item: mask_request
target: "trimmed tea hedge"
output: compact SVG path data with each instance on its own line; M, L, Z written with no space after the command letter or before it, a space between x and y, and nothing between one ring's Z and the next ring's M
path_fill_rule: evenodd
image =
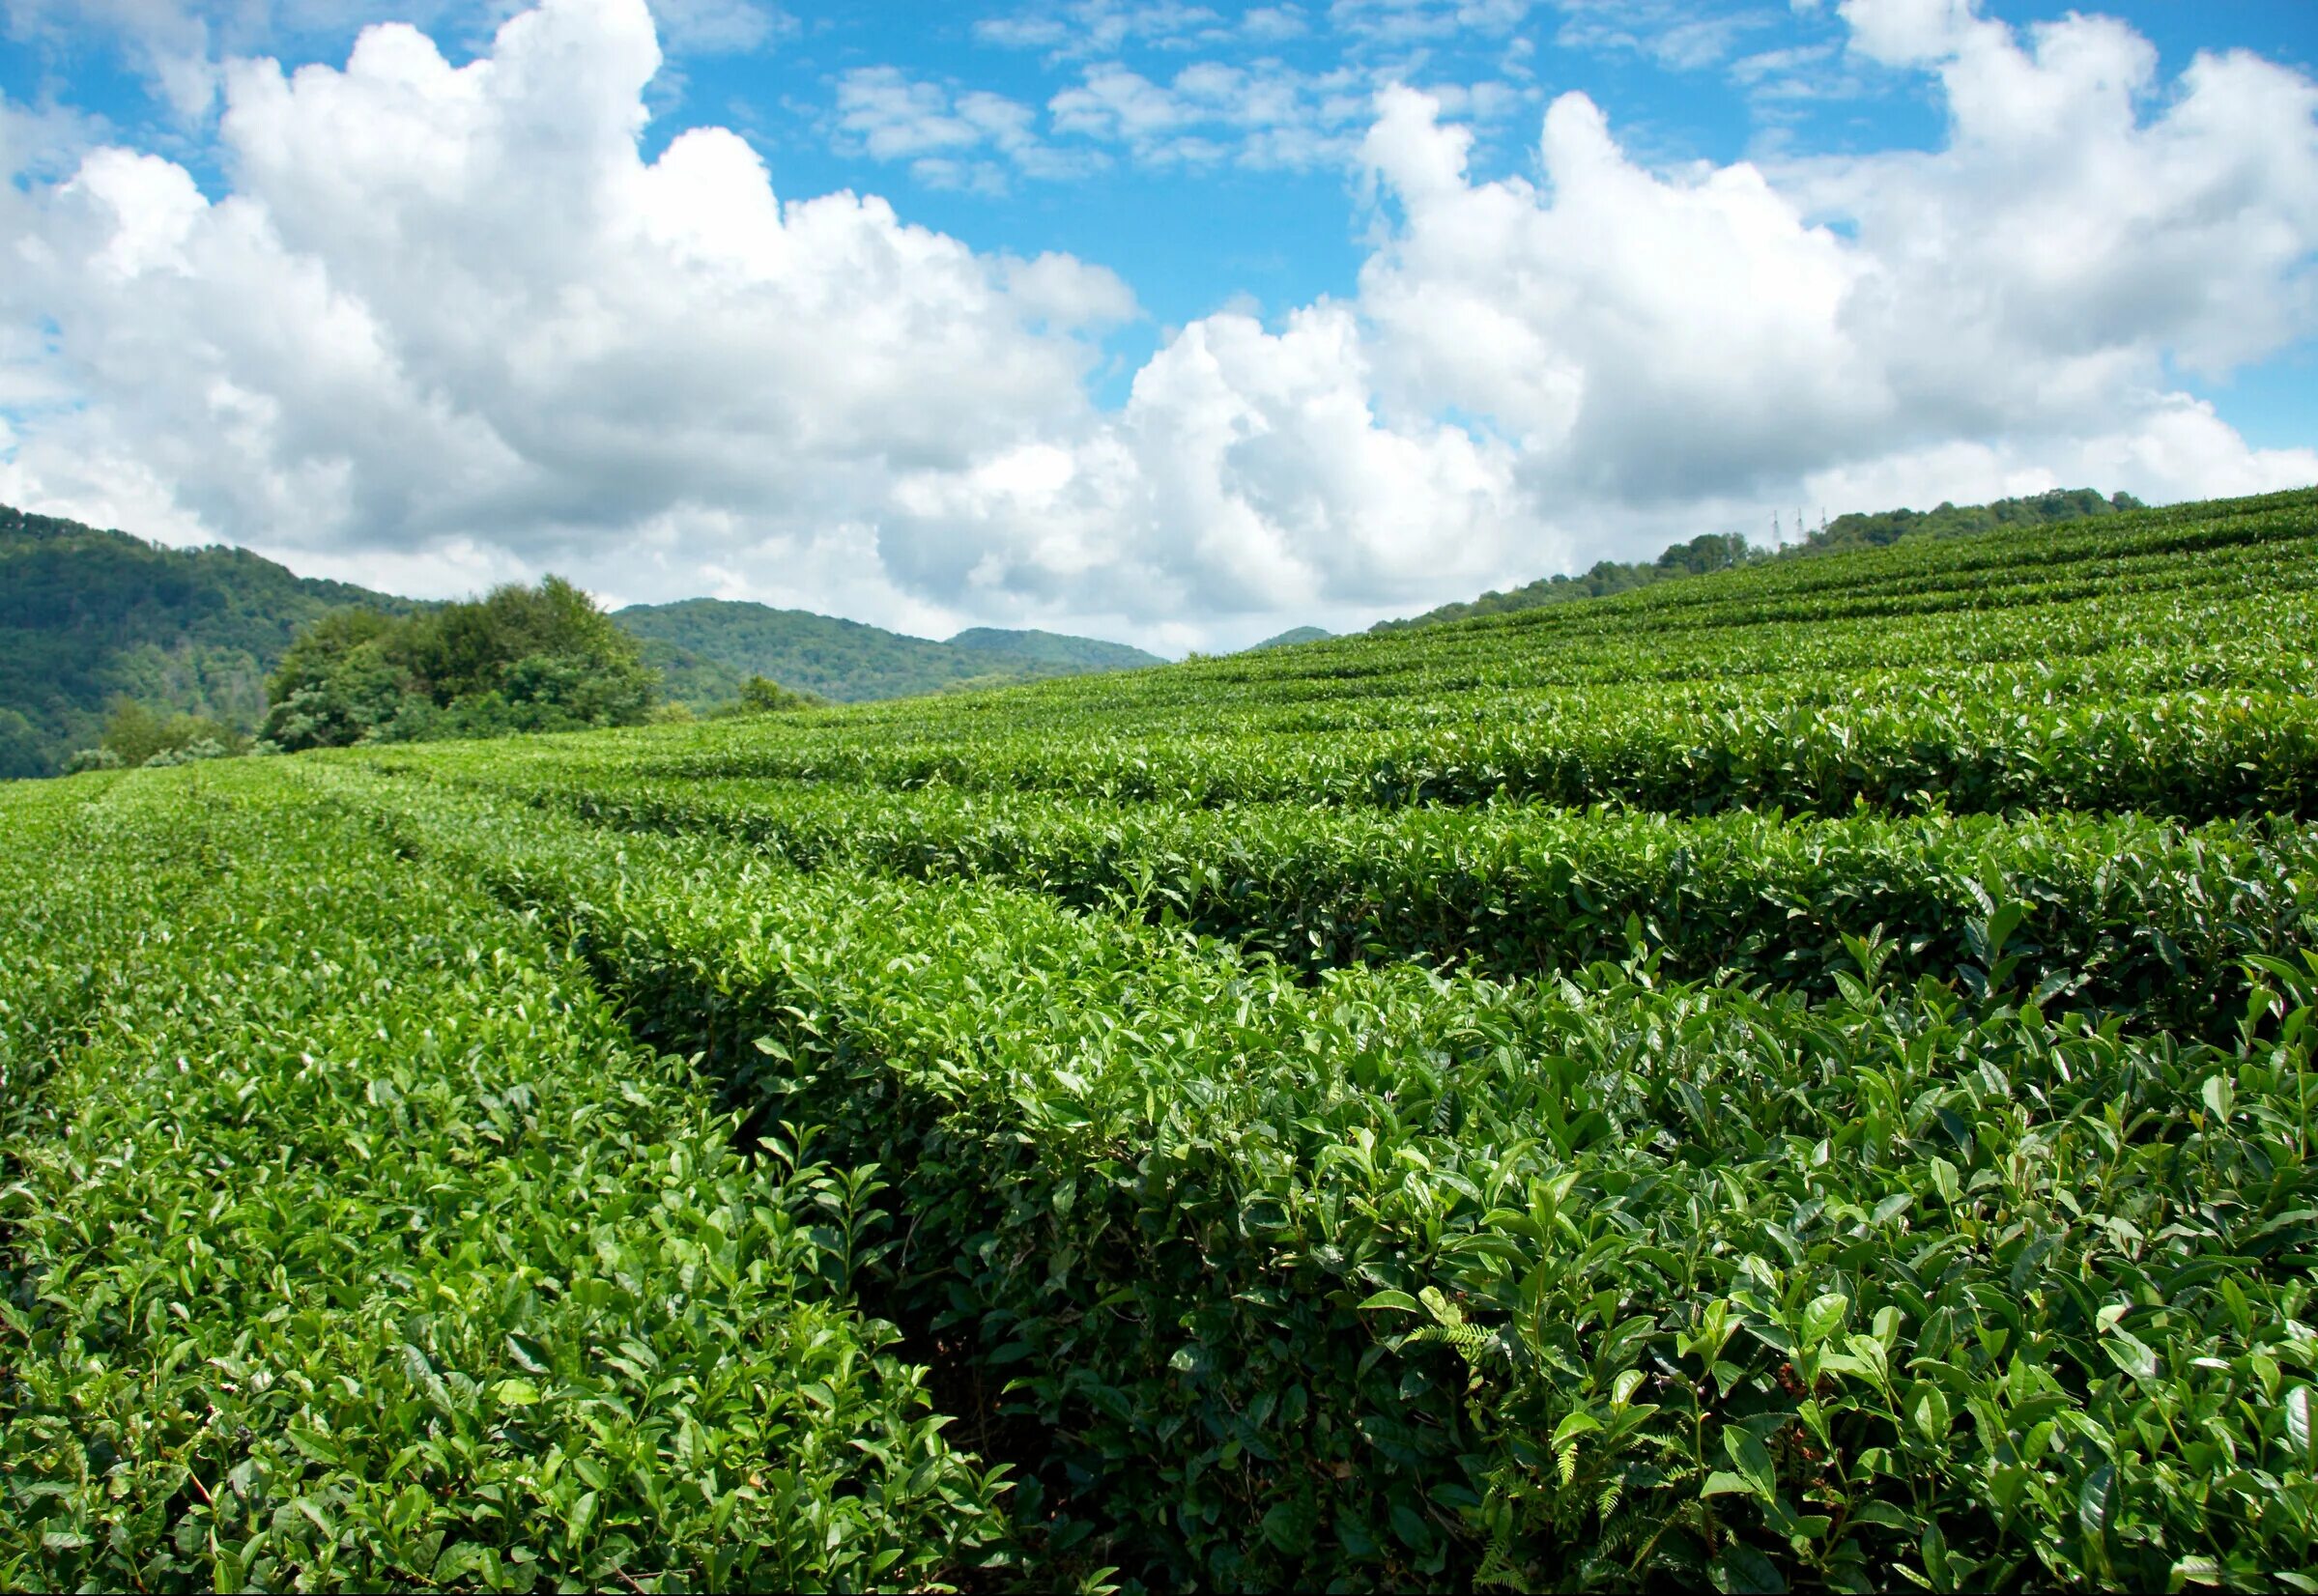
M1100 1554L1159 1584L1696 1582L1877 1588L1898 1566L1937 1584L2243 1579L2306 1564L2318 1502L2304 1429L2314 1182L2306 1167L2308 973L2277 963L2233 1048L2136 1038L2037 1006L2018 990L2008 908L1986 924L1985 999L1888 979L1885 947L1856 941L1837 997L1822 1003L1664 981L1647 956L1526 990L1400 969L1331 971L1316 987L1166 932L1075 918L1040 898L974 884L912 885L834 869L809 876L712 841L605 837L450 799L385 796L421 851L441 850L571 927L641 1028L704 1054L762 1117L826 1119L835 1148L892 1169L911 1238L896 1286L911 1312L964 1325L1054 1444L1045 1498Z
M580 972L538 934L460 881L396 857L370 823L316 799L275 767L222 767L206 781L128 781L102 800L109 846L231 838L223 852L190 856L199 888L158 898L140 875L93 869L72 885L106 891L85 907L129 937L102 1005L46 1082L57 1134L25 1142L5 1208L7 1365L0 1390L0 1582L21 1587L640 1584L849 1588L943 1581L1004 1553L995 1481L947 1447L916 1374L841 1299L876 1183L820 1166L793 1140L771 1159L744 1164L678 1065L634 1048Z
M1303 967L1415 956L1512 978L1624 956L1631 920L1673 971L1699 977L1726 974L1823 997L1850 962L1843 938L1903 926L1887 965L1894 975L1966 979L1986 959L1978 928L2001 901L2025 906L2013 945L2027 987L2225 1040L2233 1036L2246 955L2288 945L2318 945L2318 837L2303 826L2231 820L2194 829L2130 816L1853 818L1797 824L1748 812L1695 820L1646 812L1424 810L1385 813L1259 806L1205 811L978 794L849 792L746 782L665 783L605 775L519 770L466 780L622 829L725 833L766 844L803 869L845 863L920 879L987 878L1035 888L1079 909L1113 909L1213 935Z

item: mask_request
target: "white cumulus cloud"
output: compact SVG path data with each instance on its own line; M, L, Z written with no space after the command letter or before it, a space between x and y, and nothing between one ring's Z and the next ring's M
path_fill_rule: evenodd
M2311 333L2318 224L2318 85L2250 54L2202 55L2171 83L2131 29L2080 15L2016 33L1959 0L1851 0L1843 8L1863 71L1928 73L1951 125L1935 151L1665 169L1636 159L1594 101L1565 94L1543 116L1532 178L1476 178L1461 100L1390 87L1349 118L1297 75L1195 64L1160 82L1100 66L1049 108L1052 126L1191 159L1198 138L1275 133L1274 161L1353 160L1382 208L1359 289L1267 323L1231 311L1173 330L1110 412L1088 394L1106 330L1137 314L1128 284L1098 264L980 252L855 192L785 199L756 150L730 130L698 127L642 157L660 38L643 0L545 0L459 67L412 25L367 29L342 68L235 61L222 71L218 190L160 157L1 119L0 499L166 536L248 542L316 571L432 593L553 567L620 599L746 595L933 632L973 621L1048 624L1178 646L1241 642L1298 620L1342 627L1706 530L1760 529L1768 507L1868 508L2077 483L2171 499L2318 480L2318 451L2254 449L2170 373L2231 371ZM843 81L839 112L869 156L1028 173L1046 144L1021 102L873 69ZM1335 25L1416 37L1450 18L1501 28L1521 6L1344 3ZM1102 6L1019 17L1018 39L1079 20L1168 38L1212 25L1198 8Z
M637 0L556 0L504 25L490 54L456 69L416 30L391 25L366 31L344 71L241 62L229 74L221 134L236 185L213 204L174 163L114 148L92 153L70 180L16 198L7 214L13 265L0 298L12 319L54 325L50 357L83 402L25 416L12 470L20 494L43 491L103 513L81 461L138 458L213 534L338 557L362 548L420 549L476 539L531 565L616 563L637 526L695 506L744 516L759 557L874 503L893 473L966 463L990 444L1077 417L1092 331L1132 312L1132 296L1113 274L1071 260L995 258L900 220L883 201L844 193L782 204L755 152L721 128L684 132L648 165L638 157L643 89L660 61L650 18Z
M1420 94L1388 92L1364 149L1401 218L1360 277L1388 393L1421 413L1450 406L1483 415L1521 444L1523 476L1543 502L1599 501L1612 510L1785 497L1780 484L1878 480L1876 461L1988 459L2093 468L2104 486L2171 495L2274 486L2318 478L2318 453L2251 450L2223 423L2166 385L2170 365L2218 372L2279 350L2314 328L2311 263L2318 240L2318 84L2251 55L2199 56L2153 116L2137 112L2156 71L2149 45L2113 20L2074 15L2018 37L1959 4L1853 0L1854 46L1937 70L1947 92L1953 132L1939 152L1823 159L1767 171L1745 162L1660 172L1632 161L1592 101L1573 92L1549 108L1538 150L1542 181L1471 182L1464 166L1469 138Z

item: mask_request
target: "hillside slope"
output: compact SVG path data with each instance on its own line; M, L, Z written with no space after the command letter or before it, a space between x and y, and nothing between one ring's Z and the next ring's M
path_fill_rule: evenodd
M650 651L646 659L668 670L670 698L698 702L710 687L731 686L716 695L729 699L746 677L758 674L837 702L856 702L931 693L966 684L987 686L1159 663L1155 657L1126 645L1046 633L974 629L944 642L895 633L866 623L749 602L701 598L658 605L635 605L615 612L613 619L650 645L684 651L701 664L678 670Z
M359 604L401 614L414 607L410 601L343 583L305 578L246 550L225 547L171 550L122 532L0 506L0 778L47 774L74 749L94 743L109 699L125 694L158 709L178 710L253 727L265 710L264 681L299 627L336 608Z
M948 647L1008 662L1009 667L1053 667L1056 673L1074 673L1142 668L1163 663L1160 658L1133 646L1105 641L1039 631L982 627L961 631L947 641Z
M256 729L266 712L265 684L300 628L333 610L356 606L402 615L428 605L349 584L302 577L250 551L227 546L173 550L123 532L0 506L0 780L52 775L74 750L95 745L110 702L125 696L159 712L206 716L246 731ZM976 628L943 643L819 614L703 599L623 610L614 618L638 639L667 698L701 708L731 703L750 675L759 674L838 701L854 701L1157 664L1156 657L1123 644L1040 632Z
M1328 640L1337 635L1317 626L1305 625L1290 629L1264 640L1240 652L1250 653Z
M1662 583L1766 560L1782 560L1853 549L1880 547L1904 540L1944 539L2009 527L2035 527L2143 508L2141 502L2123 493L2105 499L2091 489L2055 489L2043 494L1962 507L1944 502L1929 513L1903 508L1884 512L1847 514L1805 536L1801 541L1775 550L1753 546L1740 534L1707 533L1669 547L1653 561L1600 561L1582 574L1558 574L1507 590L1487 592L1475 599L1444 605L1414 617L1378 622L1371 631L1385 633L1617 594Z

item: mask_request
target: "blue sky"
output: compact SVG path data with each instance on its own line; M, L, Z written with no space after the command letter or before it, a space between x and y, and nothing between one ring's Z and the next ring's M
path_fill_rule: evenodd
M678 0L564 0L501 33L519 7L419 0L401 10L320 0L0 0L10 199L0 237L49 267L0 297L0 495L182 539L243 541L309 569L430 592L557 567L616 599L717 590L931 631L975 622L1080 626L1167 648L1226 645L1305 619L1341 627L1712 528L1765 533L1772 506L1842 509L2080 482L2162 496L2237 491L2316 476L2311 87L2318 28L2307 3L2109 6L2096 17L1960 0L1695 6L1651 1L1359 0L1259 8L1127 0L930 8ZM497 60L492 112L459 122L457 171L500 174L454 192L378 129L459 104ZM497 218L536 239L584 212L603 224L531 266L460 253ZM517 112L614 154L528 175L503 146ZM569 359L578 301L659 335ZM347 329L364 353L323 385L289 348ZM745 150L790 223L699 242L755 203ZM800 228L796 203L844 190L878 205ZM645 172L704 176L617 222ZM301 283L320 322L273 332ZM1786 422L1760 426L1746 373ZM232 242L257 217L264 260Z

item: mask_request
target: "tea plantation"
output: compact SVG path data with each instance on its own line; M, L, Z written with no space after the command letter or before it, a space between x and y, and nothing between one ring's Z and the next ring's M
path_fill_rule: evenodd
M996 693L627 731L219 762L0 788L0 1586L515 1588L2318 1590L2318 1179L2309 1172L2318 966L2318 492L1789 560L1484 619Z

